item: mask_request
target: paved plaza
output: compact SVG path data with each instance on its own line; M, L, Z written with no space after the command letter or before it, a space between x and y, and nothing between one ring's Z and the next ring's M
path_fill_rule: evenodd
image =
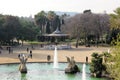
M27 62L47 62L47 56L50 55L51 57L50 63L51 62L53 62L54 50L46 50L42 48L40 48L39 44L38 46L34 46L34 49L31 49L31 46L21 46L13 47L12 50L13 48L13 53L10 53L9 55L9 51L5 49L1 50L2 53L0 55L0 64L7 63L19 63L18 54L23 53L27 55L29 55L29 52L26 51L27 48L29 48L29 50L32 50L32 56L33 54L32 60L30 57ZM109 51L107 50L111 48L107 47L97 47L99 48L95 47L87 47L81 46L77 48L76 49L73 45L72 48L73 49L61 50L57 50L58 54L58 61L61 62L67 62L66 56L70 57L74 56L75 61L78 62L85 62L86 60L86 55L88 58L88 62L92 61L91 60L91 54L94 52L100 53L105 52Z

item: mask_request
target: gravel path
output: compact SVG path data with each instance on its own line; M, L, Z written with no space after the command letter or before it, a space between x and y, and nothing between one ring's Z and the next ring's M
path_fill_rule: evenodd
M94 52L100 53L108 51L108 49L111 49L108 47L97 47L99 48L95 47L87 47L81 46L78 48L72 47L72 49L68 50L57 50L58 54L58 61L61 62L67 62L66 56L70 57L74 56L75 61L78 62L84 62L87 60L85 59L87 55L88 59L88 62L92 61L91 60L91 54ZM27 53L26 48L29 47L29 49L31 49L30 46L25 46L21 47L20 46L18 47L14 47L13 49L13 53L11 53L9 54L8 50L5 49L1 50L2 52L0 55L0 64L9 63L19 63L18 56L18 54L23 53L25 53L27 55L30 53ZM38 46L35 46L33 51L32 49L33 58L32 59L30 58L29 57L28 62L47 62L47 56L50 55L51 57L51 58L50 62L54 62L53 61L54 50L47 50L43 49Z

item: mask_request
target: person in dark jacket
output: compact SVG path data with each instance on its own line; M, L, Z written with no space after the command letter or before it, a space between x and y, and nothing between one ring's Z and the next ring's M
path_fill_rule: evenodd
M30 50L30 56L32 60L32 50Z

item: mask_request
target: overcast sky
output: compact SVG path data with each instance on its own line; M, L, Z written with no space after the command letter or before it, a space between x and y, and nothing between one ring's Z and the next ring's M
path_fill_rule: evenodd
M0 0L0 13L3 14L8 14L18 16L28 16L36 14L42 10L47 11L51 11L49 10L55 11L70 12L80 12L80 13L87 9L91 9L93 11L91 12L98 13L103 13L105 11L108 13L113 13L113 9L114 10L119 7L120 7L120 0Z

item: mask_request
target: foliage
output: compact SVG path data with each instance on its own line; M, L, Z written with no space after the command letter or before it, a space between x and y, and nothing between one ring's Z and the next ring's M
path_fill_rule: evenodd
M105 64L108 60L110 56L111 58L111 54L107 52L103 52L103 54L102 54L104 58L104 59Z
M70 34L71 36L71 38L75 38L77 39L76 42L78 45L78 41L82 39L84 39L84 43L87 44L91 43L91 41L93 41L97 44L100 40L102 42L104 41L105 43L105 39L103 39L103 37L106 38L104 37L106 34L110 34L109 33L110 28L109 23L110 25L109 20L109 15L105 14L101 14L87 13L80 13L82 14L78 14L70 18L67 18L65 22L65 25L63 27L65 28L63 28L65 32Z
M120 8L118 8L114 11L115 13L114 14L110 14L110 21L111 33L107 36L109 36L108 40L110 43L113 39L117 39L118 32L119 34L120 32Z
M16 35L20 32L19 31L21 24L20 25L18 17L10 16L6 16L5 19L4 27L6 32L7 32L7 36L8 40L14 39L14 38L18 36ZM5 36L5 35L4 34L4 36ZM11 37L11 38L10 39L10 37Z
M5 34L3 25L5 21L4 15L0 14L0 41L3 41L4 39L4 34L3 36L4 32Z
M106 68L104 64L103 63L102 55L97 53L93 53L92 56L92 60L90 66L90 70L93 76L97 77L101 77L102 76L102 72L106 70Z
M118 8L114 11L115 13L114 14L110 14L111 17L110 18L111 28L119 28L120 30L120 7Z
M112 47L112 52L110 57L109 58L107 69L107 70L110 75L110 77L114 79L115 80L119 80L120 78L120 33L117 38L118 39L113 41L114 45L113 49Z
M46 17L46 13L43 11L39 12L39 13L35 15L35 21L39 28L41 32L41 34L45 33L45 27L47 19Z
M17 38L17 33L18 35L19 31L21 24L20 25L18 17L7 15L1 15L0 18L0 20L1 18L0 23L1 21L0 26L1 24L0 28L1 33L0 36L1 45L2 43L6 43L10 44L11 40L13 40L16 36Z
M53 11L50 11L46 13L47 12L42 11L38 13L35 15L35 22L40 29L41 35L43 34L50 33L56 30L57 27L60 31L61 29L61 24L65 23L64 22L63 17L61 16L55 15L57 14Z
M34 41L30 41L26 42L32 45L41 44L48 44L46 42L42 42Z
M35 27L35 25L33 21L33 20L26 18L22 18L24 17L20 18L15 16L7 15L2 15L1 13L0 18L0 42L3 46L4 44L7 45L12 45L13 43L14 38L15 40L17 39L19 43L19 40L23 40L21 41L28 40L35 40L36 38L37 32L38 34L37 27Z
M37 28L34 23L33 21L30 21L23 18L18 19L20 20L21 28L19 30L20 32L17 37L18 41L19 39L22 40L30 40L31 41L36 39L36 36L38 32Z

